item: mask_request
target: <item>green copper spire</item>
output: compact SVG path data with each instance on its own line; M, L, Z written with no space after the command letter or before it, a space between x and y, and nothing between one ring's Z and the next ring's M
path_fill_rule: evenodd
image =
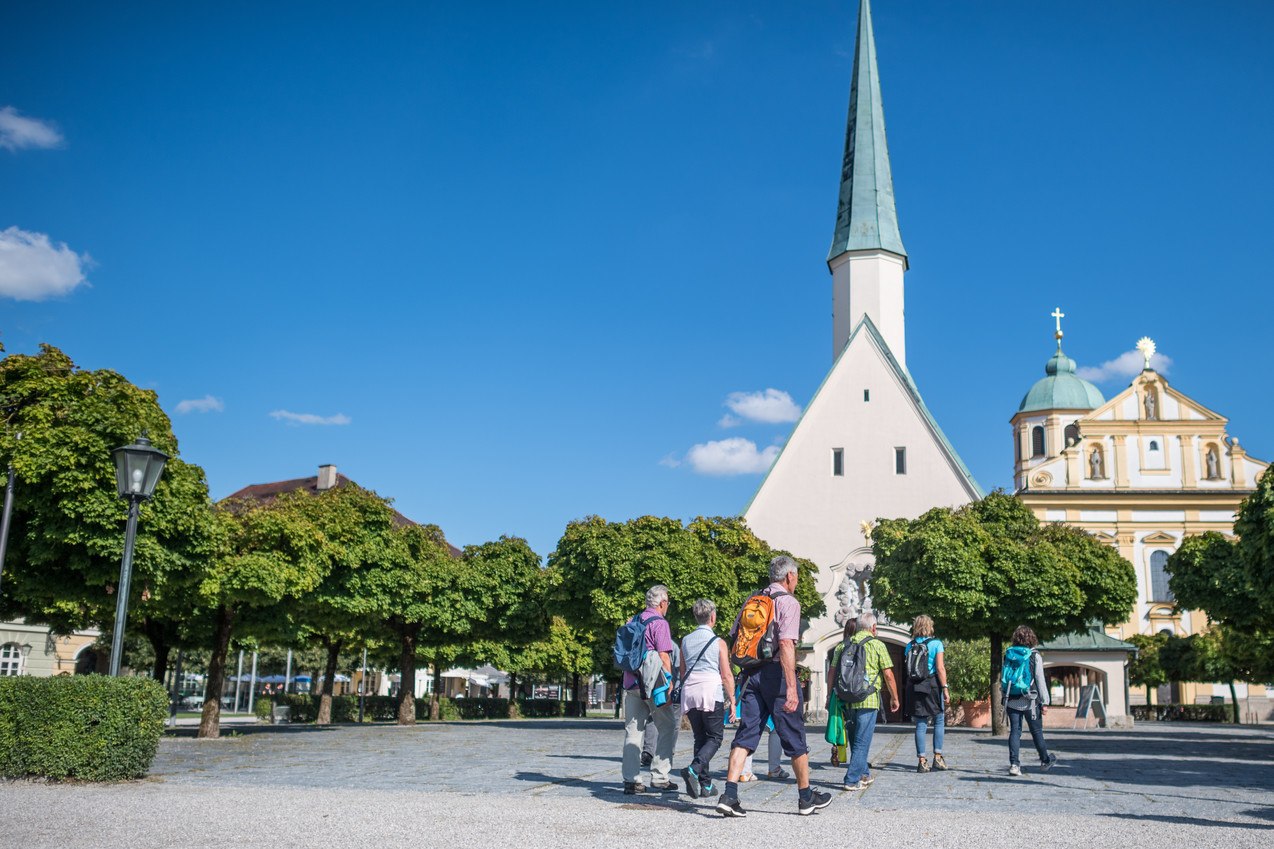
M906 257L899 230L886 139L885 126L869 0L861 0L859 13L846 142L834 239L828 258L829 262L847 251L880 249Z

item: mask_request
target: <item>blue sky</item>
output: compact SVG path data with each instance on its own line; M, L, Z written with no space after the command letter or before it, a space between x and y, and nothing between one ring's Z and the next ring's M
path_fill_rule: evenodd
M88 368L111 367L159 393L189 460L205 466L215 498L249 483L305 476L326 461L463 545L515 533L546 555L570 518L738 513L749 501L763 466L830 366L830 278L824 262L834 222L857 2L792 4L84 4L19 2L0 5L0 247L0 333L8 351L30 352L47 340ZM984 488L1009 485L1013 458L1007 421L1051 353L1052 308L1066 311L1066 351L1083 366L1101 366L1150 334L1169 358L1172 385L1231 418L1231 429L1257 458L1274 458L1263 330L1274 308L1274 4L1262 2L876 2L873 10L900 224L912 265L907 278L908 365L931 409ZM1115 373L1099 385L1109 396L1128 379Z

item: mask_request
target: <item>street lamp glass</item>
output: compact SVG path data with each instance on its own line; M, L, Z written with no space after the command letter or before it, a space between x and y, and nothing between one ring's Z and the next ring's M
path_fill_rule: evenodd
M150 440L143 436L138 438L134 444L114 449L112 454L116 469L118 491L121 498L136 498L147 499L151 497L159 480L168 456L152 446Z

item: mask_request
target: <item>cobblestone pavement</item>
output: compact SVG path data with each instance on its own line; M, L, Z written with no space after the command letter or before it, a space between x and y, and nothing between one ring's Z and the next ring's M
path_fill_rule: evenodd
M1274 846L1274 736L1268 728L1144 724L1132 730L1047 731L1060 763L1048 774L1037 770L1028 740L1023 750L1024 776L1008 777L1006 742L976 731L949 730L945 748L950 771L917 775L910 727L881 727L872 750L875 784L859 794L839 790L843 769L830 766L820 729L811 729L815 784L834 791L833 806L811 817L797 817L794 782L762 780L740 788L747 820L718 819L708 802L670 793L625 797L620 790L620 723L601 720L421 724L414 727L249 728L214 742L167 736L147 780L107 786L1 783L0 846L314 846L333 841L394 841L409 846L488 847L496 840L529 849L537 846L630 846L637 835L659 835L658 843L739 841L748 826L779 828L791 838L777 845L887 845L965 846L981 840L1034 846ZM688 763L692 738L685 732L679 737L675 767Z

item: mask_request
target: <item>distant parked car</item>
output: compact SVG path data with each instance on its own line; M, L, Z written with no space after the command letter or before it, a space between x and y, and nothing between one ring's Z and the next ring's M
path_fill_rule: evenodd
M179 706L192 710L201 710L203 706L205 699L204 695L190 695L182 698Z

